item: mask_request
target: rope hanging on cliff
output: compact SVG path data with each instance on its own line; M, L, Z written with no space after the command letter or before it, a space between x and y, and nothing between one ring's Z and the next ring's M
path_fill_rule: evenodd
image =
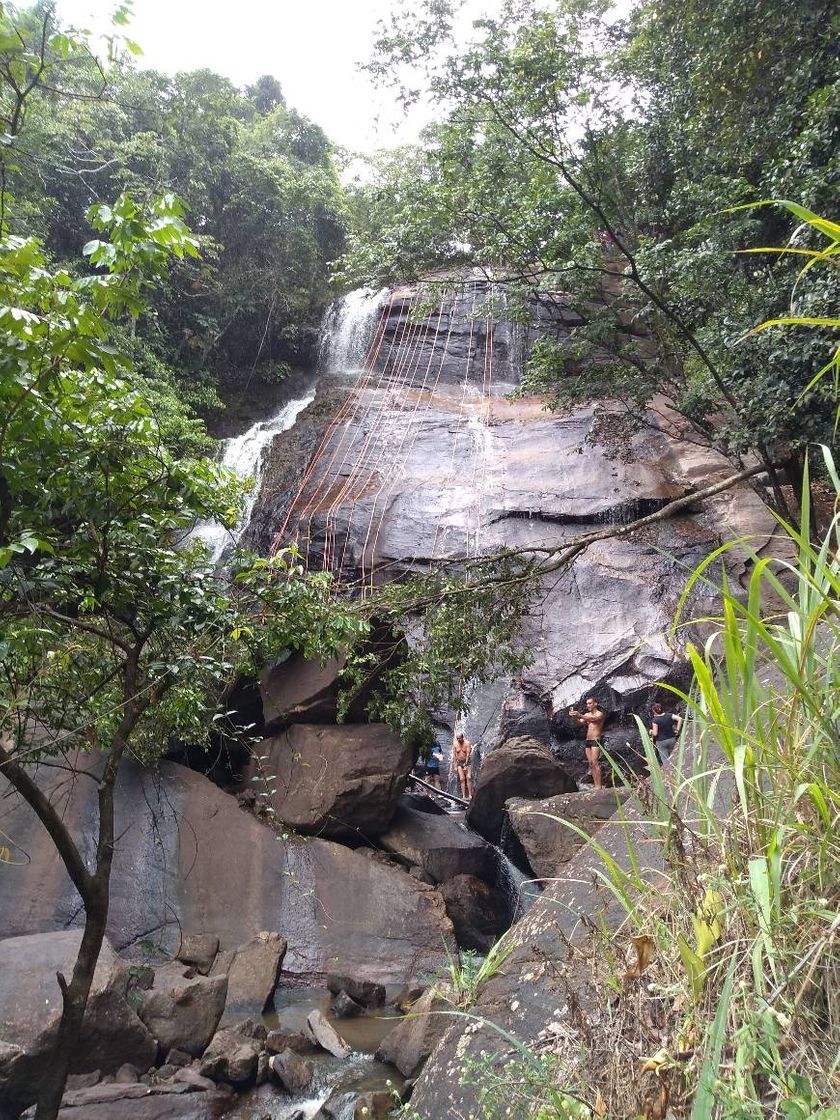
M335 441L329 461L321 473L320 478L316 477L314 487L301 513L299 522L302 526L307 513L306 522L306 543L304 554L308 562L310 558L312 535L312 522L322 500L328 497L333 478L339 476L352 446L357 416L376 368L387 331L388 322L393 304L393 295L389 303L387 315L383 316L382 331L375 353L369 355L365 363L364 375L354 389L351 409L344 420L344 426L337 441ZM390 354L379 373L379 385L384 377ZM334 472L333 465L344 447L342 461Z
M403 325L402 336L398 341L396 333L377 385L367 404L361 425L365 435L361 447L356 454L355 462L348 472L346 481L334 495L326 512L325 521L325 544L322 566L326 571L330 566L330 526L335 520L335 513L355 488L357 494L364 490L364 484L360 484L361 475L377 435L383 414L388 391L395 382L400 382L416 345L416 324L412 323L409 312ZM337 476L341 477L348 460L348 456L354 445L351 440L336 471ZM375 409L376 415L371 418Z
M383 476L383 485L377 493L373 501L362 551L363 564L361 576L363 585L365 580L364 557L370 552L370 582L372 591L375 568L375 561L379 538L389 507L389 501L406 465L409 461L421 428L416 416L426 393L424 417L430 409L434 393L437 388L448 350L452 327L452 317L450 313L447 334L433 387L428 392L428 380L437 347L444 306L443 301L438 305L435 331L421 385L417 387L412 376L411 383L416 392L414 408L404 424L399 445L395 453L395 463L389 480ZM371 534L376 516L377 503L384 494L383 507L376 530L371 541ZM405 444L409 434L411 438L406 451Z
M408 463L420 431L422 422L418 422L417 415L421 401L425 392L425 406L423 418L429 413L434 402L448 354L451 338L455 303L453 298L449 311L447 332L433 385L427 389L427 379L439 332L440 322L445 306L443 301L438 310L438 320L435 339L423 383L417 391L415 406L409 423L404 429L403 438L401 442L400 451L404 465ZM371 546L371 557L375 558L380 534L388 511L388 500L400 477L395 470ZM403 444L410 427L413 434L407 451L403 454ZM409 561L410 568L415 565L418 558L416 551ZM375 514L373 509L368 529L369 535ZM373 564L371 570L371 587L373 580ZM386 571L386 567L380 567L380 571Z
M363 364L358 374L354 386L328 426L302 477L294 498L290 505L283 523L274 540L271 551L272 556L282 547L284 537L293 514L333 433L357 398L355 394L364 379L369 378L371 371L375 366L384 336L394 297L392 293L387 306L382 311ZM373 359L370 355L375 351Z

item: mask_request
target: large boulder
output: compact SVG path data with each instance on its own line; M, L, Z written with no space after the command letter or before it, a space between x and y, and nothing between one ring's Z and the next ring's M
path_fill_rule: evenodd
M227 996L224 1010L223 1023L228 1024L251 1015L261 1015L271 1003L278 980L281 966L287 947L287 941L275 932L263 932L246 944L236 949L227 960L226 955L221 953L212 971L226 974L227 986Z
M506 928L508 907L500 905L498 893L485 882L471 875L457 875L442 885L441 890L460 947L485 954Z
M117 843L112 874L108 934L111 944L123 954L140 956L152 929L155 942L171 956L179 949L182 929L213 931L224 950L237 949L261 930L275 930L289 943L282 969L300 979L316 983L326 973L334 972L397 986L446 966L445 944L454 950L452 927L439 894L400 869L370 860L344 846L319 839L280 836L278 832L238 807L236 799L193 771L168 762L153 773L127 760L120 768L115 795ZM31 810L0 781L0 826L26 853L29 861L4 866L0 879L0 936L59 930L82 922L81 902L48 836ZM52 769L37 775L75 837L92 835L98 812L95 782L68 781L64 772Z
M59 1113L59 1120L202 1120L221 1115L230 1102L219 1092L202 1092L197 1085L168 1082L153 1086L132 1084L105 1084L79 1091L65 1093Z
M202 976L181 962L174 961L156 968L152 988L143 993L139 1015L164 1052L173 1049L182 1051L194 1057L201 1055L213 1036L223 1013L228 986L227 976Z
M358 834L375 835L387 829L413 763L413 753L384 724L323 726L296 724L279 736L263 741L257 753L267 756L262 763L262 771L272 775L267 785L274 790L267 798L278 819L301 831L327 837L344 838ZM259 791L264 785L257 774L252 780Z
M562 865L568 863L586 841L574 828L579 829L587 835L593 835L603 823L614 815L617 808L629 794L627 786L611 789L587 789L538 801L513 798L505 803L513 830L522 846L535 876L546 879L557 875ZM564 821L576 826L570 829Z
M450 814L439 815L415 810L400 804L386 832L380 835L378 842L385 850L394 854L404 863L419 866L436 883L443 883L457 875L470 875L490 881L494 876L495 860L491 848L485 841L465 828L462 820Z
M435 1047L442 1038L451 1024L455 1007L433 986L427 990L413 1006L409 1015L395 1025L385 1037L376 1052L377 1059L395 1066L407 1079L416 1076Z
M194 968L200 973L205 975L209 973L219 949L219 938L211 934L183 934L178 951L175 955L178 960Z
M269 1069L281 1086L290 1094L301 1094L307 1089L313 1080L314 1068L312 1062L299 1056L293 1049L285 1049L269 1058Z
M230 1029L221 1029L216 1033L202 1056L199 1069L202 1076L237 1087L242 1087L253 1083L256 1079L260 1049L259 1042Z
M0 1105L13 1113L35 1101L43 1069L55 1041L63 1003L55 974L62 973L69 981L81 942L81 930L66 931L10 938L0 941ZM102 945L77 1046L71 1060L71 1073L82 1073L95 1070L112 1073L129 1061L142 1073L154 1062L157 1049L155 1040L126 1000L129 971L106 940Z
M294 722L313 723L335 723L338 711L339 675L345 663L345 657L332 658L322 665L316 660L305 658L300 652L294 652L287 659L266 668L260 679L260 692L266 729Z
M338 1058L346 1058L351 1052L350 1046L334 1029L320 1010L316 1009L309 1014L306 1021L307 1031L312 1041L322 1049L332 1054Z
M485 758L476 783L473 798L467 813L467 823L492 843L499 843L505 816L505 802L512 797L536 798L571 792L577 788L575 782L542 744L530 738L516 738L508 741Z

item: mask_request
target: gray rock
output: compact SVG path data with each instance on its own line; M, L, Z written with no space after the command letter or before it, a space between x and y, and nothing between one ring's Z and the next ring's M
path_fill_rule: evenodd
M139 1079L138 1070L130 1063L123 1063L115 1073L115 1084L136 1084Z
M246 1038L231 1030L221 1028L214 1036L201 1059L199 1068L202 1076L209 1078L215 1082L223 1082L238 1087L243 1087L254 1082L256 1078L260 1048L256 1041Z
M264 1043L268 1034L268 1030L264 1023L253 1018L248 1018L232 1024L232 1029L234 1029L240 1034L244 1036Z
M335 724L338 712L339 675L345 663L344 657L329 659L323 667L317 660L309 660L296 652L283 661L266 669L260 679L260 691L266 728L294 722Z
M517 798L509 800L506 805L512 828L523 847L535 876L548 879L557 875L562 865L569 862L586 841L579 833L561 822L568 821L589 835L593 835L604 822L611 818L630 792L625 786L612 789L599 789L591 788L538 801ZM458 926L448 907L454 925Z
M192 1056L187 1052L177 1049L170 1049L166 1055L165 1064L174 1067L184 1067L189 1066L192 1060Z
M175 955L177 959L188 965L192 965L199 972L205 975L209 973L219 949L219 937L209 934L185 934L182 939L180 947Z
M339 1018L349 1018L357 1016L363 1013L364 1008L349 996L344 990L338 993L333 1002L330 1009L333 1015Z
M289 941L283 970L315 984L327 972L341 972L399 986L424 972L446 966L444 943L454 949L452 930L440 896L397 869L372 862L345 846L317 839L290 837L283 842L276 832L239 808L235 799L201 775L176 764L164 763L153 773L127 760L120 769L115 794L116 828L120 838L113 865L108 932L110 942L128 956L153 928L156 942L173 954L181 942L180 930L214 930L226 949L236 949L261 929L276 929ZM6 866L0 876L0 930L9 936L79 926L82 904L37 816L0 780L3 828L30 855L27 865ZM69 787L62 771L47 772L43 787L61 806L79 840L97 828L96 783L78 782ZM136 1062L136 1054L128 1053L121 1059Z
M460 947L485 954L506 928L507 907L502 905L497 892L480 879L469 875L457 875L442 885L441 890Z
M392 1094L387 1091L381 1090L379 1091L368 1091L360 1094L355 1103L353 1115L353 1120L387 1120L391 1116L397 1102Z
M294 1096L305 1092L312 1082L314 1074L314 1068L311 1062L301 1057L291 1049L287 1049L271 1056L269 1060L269 1066L271 1073L280 1085L288 1092Z
M350 1054L351 1048L338 1034L329 1023L321 1011L315 1009L307 1016L307 1029L313 1041L321 1048L339 1058L345 1058Z
M180 1083L182 1082L191 1087L197 1090L209 1091L215 1089L215 1083L210 1079L202 1075L195 1069L187 1067L183 1067L176 1070L173 1076L174 1081Z
M385 1037L376 1052L376 1057L380 1060L394 1065L405 1077L410 1078L416 1075L451 1024L451 1017L445 1013L454 1011L453 1005L443 998L435 988L429 988L413 1006L409 1015L398 1023Z
M65 1091L70 1091L79 1090L92 1087L100 1082L101 1078L101 1072L96 1070L86 1074L72 1074L68 1075L65 1085Z
M25 1108L36 1099L44 1062L48 1060L60 1018L62 1001L56 978L57 971L70 978L81 940L81 931L74 930L11 938L0 941L0 1059L0 1098L12 1110ZM127 1002L128 969L105 940L97 963L78 1046L71 1061L71 1073L114 1072L128 1060L143 1072L153 1064L157 1049L154 1039Z
M404 1013L410 1010L422 996L427 989L428 985L412 984L404 986L394 999L393 1004L396 1009Z
M74 1103L67 1103L67 1097L59 1113L59 1120L206 1120L212 1116L221 1114L224 1108L224 1097L217 1088L212 1092L199 1092L188 1085L169 1085L150 1088L144 1085L108 1086L108 1090L121 1090L121 1095L110 1097L96 1097L87 1100L68 1098ZM144 1096L137 1090L144 1090Z
M290 1049L299 1054L305 1054L313 1050L314 1044L308 1034L300 1031L292 1031L281 1028L269 1031L265 1043L266 1049L272 1053L279 1053L286 1049Z
M384 986L369 980L331 973L327 978L327 986L329 991L335 995L343 991L347 993L352 999L366 1007L379 1007L384 1006L386 995L386 990Z
M543 797L561 793L568 793L576 789L576 783L543 745L532 739L521 738L508 741L490 754L484 762L475 786L474 795L467 813L467 823L492 843L498 843L505 817L505 802L512 797Z
M387 830L379 838L379 843L388 851L396 855L405 863L417 865L436 883L443 883L455 876L466 874L492 881L495 870L495 861L489 845L478 836L464 828L463 823L456 817L448 814L436 815L410 809L399 805Z
M286 940L275 932L263 932L246 944L237 949L227 971L227 995L222 1022L227 1025L244 1016L261 1015L273 998L287 944Z
M383 724L327 726L296 724L280 735L264 741L256 751L269 757L263 765L274 776L271 785L276 791L267 798L278 818L300 831L327 837L344 838L359 834L376 835L387 828L413 762L413 753ZM254 788L262 789L258 781Z
M224 1011L228 982L226 976L202 976L184 964L174 961L156 968L153 987L144 994L139 1010L139 1015L164 1051L176 1049L196 1057L203 1053L214 1034Z

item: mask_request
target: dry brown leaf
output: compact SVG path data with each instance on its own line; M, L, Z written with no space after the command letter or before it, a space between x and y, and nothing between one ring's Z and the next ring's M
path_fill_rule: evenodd
M663 1081L660 1086L657 1099L653 1106L650 1120L665 1120L668 1108L669 1100L669 1092L668 1085Z
M647 935L633 936L632 941L635 950L636 960L628 968L624 975L624 979L639 978L652 961L655 947L655 942L653 938Z
M658 1092L655 1097L651 1094L645 1098L642 1110L642 1115L645 1120L665 1120L669 1102L669 1090L667 1085L664 1081L660 1083Z
M596 1098L593 1111L595 1116L599 1119L607 1115L607 1105L599 1089L596 1092Z

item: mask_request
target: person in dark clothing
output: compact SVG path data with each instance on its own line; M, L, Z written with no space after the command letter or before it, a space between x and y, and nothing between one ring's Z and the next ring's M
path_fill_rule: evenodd
M650 730L660 763L664 764L672 752L683 723L683 717L676 713L665 712L663 705L657 702L652 705L652 722Z
M426 778L429 783L439 789L441 789L440 767L444 759L443 749L440 743L436 740L432 746L430 755L426 763Z

